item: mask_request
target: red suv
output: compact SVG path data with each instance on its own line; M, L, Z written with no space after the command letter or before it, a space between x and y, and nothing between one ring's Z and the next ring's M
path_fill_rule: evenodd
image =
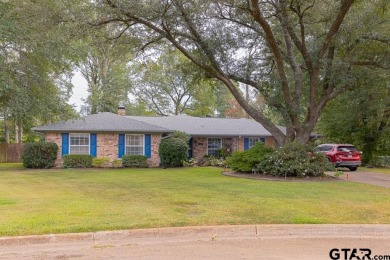
M350 169L350 171L356 171L361 164L361 154L353 145L347 144L323 144L316 147L315 150L316 152L320 152L325 154L329 160L331 162L337 167L346 167Z

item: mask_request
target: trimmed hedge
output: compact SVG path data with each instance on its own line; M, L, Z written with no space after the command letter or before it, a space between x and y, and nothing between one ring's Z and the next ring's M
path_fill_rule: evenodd
M163 139L160 144L159 148L159 152L161 164L164 168L169 167L179 167L183 166L183 162L187 159L188 146L187 142L180 138L169 138L167 139Z
M54 166L57 156L58 148L57 144L49 142L40 142L38 143L29 143L24 146L22 157L23 163L24 168L51 168Z
M64 155L63 160L63 167L66 168L88 168L92 167L93 161L93 156L88 154L67 154L69 155Z
M109 158L105 157L101 158L93 158L92 162L92 166L97 168L101 168L108 167L110 162Z
M262 142L259 142L249 149L245 151L237 151L233 152L232 156L227 158L226 163L229 167L235 171L240 172L251 172L255 168L258 163L260 163L264 156L274 151L272 148L264 145Z
M136 168L146 168L148 167L147 158L146 156L140 155L123 155L122 159L122 163L123 167Z

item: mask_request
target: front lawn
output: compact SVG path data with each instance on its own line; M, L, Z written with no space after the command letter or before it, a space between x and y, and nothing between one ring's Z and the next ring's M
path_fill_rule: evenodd
M114 170L80 169L24 170L19 167L10 167L0 166L0 236L94 231L157 227L203 225L236 224L299 223L390 223L390 189L349 182L278 182L243 179L221 176L221 168L141 169L120 169Z

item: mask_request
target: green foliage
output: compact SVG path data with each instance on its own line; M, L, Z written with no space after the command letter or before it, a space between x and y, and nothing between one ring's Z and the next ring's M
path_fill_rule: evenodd
M363 152L362 159L365 164L375 164L375 158L378 156L390 155L390 101L389 74L381 73L375 73L370 70L362 70L361 75L354 76L358 81L358 86L353 90L351 90L333 100L325 110L321 118L317 127L317 132L326 137L321 142L350 143L354 145ZM375 85L375 88L370 87Z
M375 166L382 167L390 168L390 156L377 156L374 161L373 160Z
M189 158L191 159L185 160L183 162L183 166L186 167L192 167L196 165L197 165L198 161L194 158Z
M216 150L216 156L214 157L218 158L226 160L225 159L231 154L225 149L224 148Z
M185 161L187 157L188 148L188 144L183 139L175 138L168 138L162 140L159 147L159 152L161 163L161 164L164 168L167 167L179 167L183 166L183 161Z
M130 35L140 38L142 49L150 42L164 44L169 41L176 51L172 51L173 57L168 56L162 67L158 57L142 67L155 67L146 79L142 77L142 82L152 81L158 88L148 90L155 97L146 96L141 99L170 106L169 94L160 95L160 91L172 82L173 87L183 85L183 79L176 72L189 67L175 64L181 59L176 53L180 51L209 78L219 79L230 90L249 115L262 123L270 124L270 120L280 118L289 129L299 129L299 131L289 131L288 137L275 125L268 128L281 145L293 140L304 143L308 142L315 125L324 107L339 94L358 85L356 74L367 75L358 68L370 68L375 75L379 69L388 74L390 52L388 46L389 27L388 23L390 0L368 1L279 1L277 5L272 1L252 1L244 7L246 1L215 1L180 0L174 1L144 1L129 1L119 5L91 1L93 5L104 12L97 13L98 21L104 20L111 23L112 28L123 29L123 23L120 15L126 15L127 21L137 23L139 30L130 27L118 38ZM254 92L261 92L262 106L253 106L252 98L243 99L233 82L244 83L248 88L248 97ZM156 113L170 114L182 109L183 103L175 111L162 109ZM183 73L183 78L193 74L191 68L188 73ZM145 87L139 84L140 91L146 91ZM203 91L204 87L196 86L196 90ZM172 74L162 69L171 68ZM163 47L152 54L160 53ZM272 108L271 113L263 111ZM156 42L156 38L166 40ZM196 103L189 101L186 105ZM174 98L183 101L187 99ZM208 95L201 95L208 99Z
M223 92L218 93L215 90L218 86L215 80L207 77L182 54L179 51L166 48L156 60L143 61L135 66L133 73L138 76L133 78L136 80L132 93L137 98L137 102L146 104L148 108L158 115L183 114L183 113L195 116L204 116L208 114L213 114L214 110L218 109L223 98L216 96L220 93L221 97ZM226 91L224 94L229 95Z
M185 132L181 131L176 131L172 133L171 138L176 138L181 139L186 142L188 142L190 139L190 135Z
M136 168L148 168L147 157L143 155L123 155L122 159L122 163L123 167Z
M101 158L93 158L92 163L92 167L101 168L108 167L109 163L109 158L105 157Z
M325 156L319 153L314 153L312 149L309 146L296 143L289 143L283 147L274 151L274 152L266 155L257 166L257 171L264 174L268 174L276 176L298 177L313 176L322 176L326 170L330 170L334 168Z
M202 166L211 166L224 167L226 164L226 162L224 158L220 158L210 155L211 156L207 155L202 159Z
M88 168L92 167L93 160L93 156L88 154L68 154L63 157L63 167L66 168Z
M232 169L235 171L240 172L251 172L255 167L263 158L265 155L269 154L274 150L270 147L265 146L262 142L259 142L249 149L245 151L237 151L233 152L232 156L227 158L226 164Z
M117 168L123 167L122 160L116 159L117 160L113 160L111 163L112 167Z
M24 146L23 155L22 153L23 166L26 168L53 168L54 164L57 157L58 148L57 144L48 142L40 142L38 143L29 143Z

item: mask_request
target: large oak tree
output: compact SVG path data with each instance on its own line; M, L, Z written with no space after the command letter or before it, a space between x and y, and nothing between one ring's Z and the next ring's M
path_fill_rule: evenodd
M388 20L389 2L384 0L361 1L347 0L324 0L320 1L296 0L167 0L160 1L146 0L136 1L103 0L92 2L100 16L94 24L115 24L119 36L129 34L140 37L144 48L163 41L168 42L211 77L218 79L227 87L244 110L273 134L280 145L290 141L307 142L323 110L328 102L347 90L356 87L355 74L355 67L364 66L386 69L388 65L389 27ZM246 84L260 92L268 106L279 112L287 128L287 133L283 133L264 113L249 104L235 82Z

